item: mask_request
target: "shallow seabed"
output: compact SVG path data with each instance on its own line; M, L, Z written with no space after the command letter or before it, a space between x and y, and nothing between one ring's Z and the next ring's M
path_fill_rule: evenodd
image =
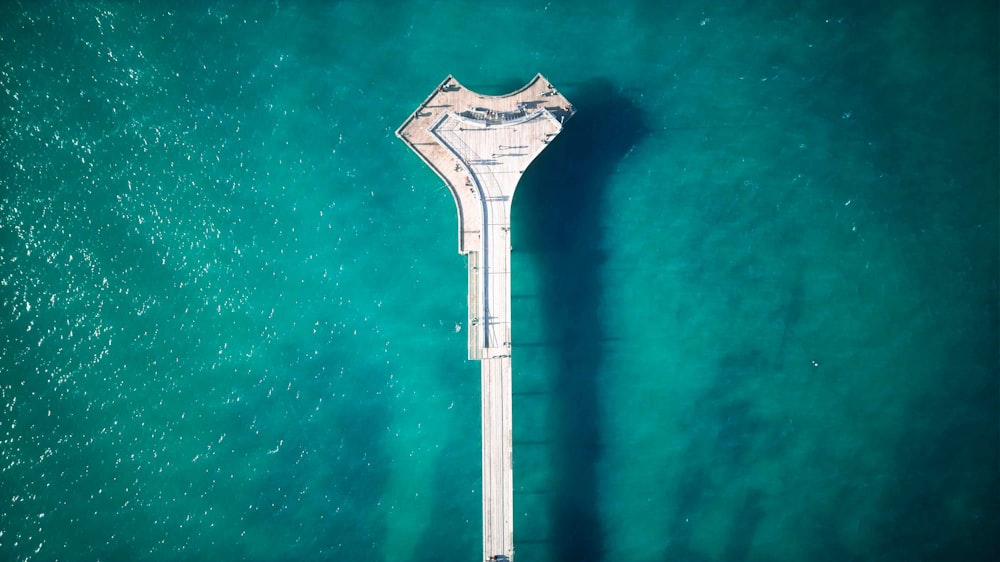
M509 92L541 71L575 104L578 113L524 177L514 206L515 534L518 560L699 561L992 560L998 556L998 188L998 16L995 2L806 2L729 3L477 2L217 2L168 8L152 2L7 2L0 30L0 559L476 560L481 551L478 364L465 361L465 273L449 191L392 133L447 73L484 94Z

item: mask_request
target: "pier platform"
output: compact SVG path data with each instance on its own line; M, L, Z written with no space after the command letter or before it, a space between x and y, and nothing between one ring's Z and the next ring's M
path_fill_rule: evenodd
M468 359L480 361L482 393L483 561L513 560L513 518L511 346L510 212L515 188L531 161L561 132L563 124L576 110L540 73L521 89L501 96L487 96L470 91L449 75L395 132L442 179L454 197L458 218L458 251L468 257Z

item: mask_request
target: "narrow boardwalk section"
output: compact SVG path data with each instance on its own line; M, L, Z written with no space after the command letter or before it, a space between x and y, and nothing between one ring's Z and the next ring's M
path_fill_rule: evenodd
M562 129L563 122L574 114L574 107L539 74L520 90L501 96L483 96L465 88L449 75L395 133L442 178L454 196L458 215L459 252L468 256L468 277L469 283L468 358L481 361L482 406L483 560L513 560L513 519L510 254L510 211L515 188L528 165Z

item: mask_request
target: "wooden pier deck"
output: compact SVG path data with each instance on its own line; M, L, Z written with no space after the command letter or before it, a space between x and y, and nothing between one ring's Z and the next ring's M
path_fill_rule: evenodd
M482 406L483 560L513 560L512 392L511 387L510 211L515 188L528 165L562 129L562 125L576 110L540 73L522 89L500 96L486 96L470 91L449 75L395 132L444 181L454 195L458 216L458 251L468 256L468 358L481 361Z

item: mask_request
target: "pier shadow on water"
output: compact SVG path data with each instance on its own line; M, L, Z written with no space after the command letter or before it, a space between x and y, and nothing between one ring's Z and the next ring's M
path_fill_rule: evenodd
M550 358L549 386L552 390L546 435L518 436L514 439L548 439L551 489L545 494L549 553L553 560L593 561L603 559L603 526L598 512L598 478L595 465L602 455L600 378L604 364L602 344L609 339L599 310L604 291L600 267L607 257L602 227L605 192L619 162L645 133L641 111L607 80L593 80L563 91L578 110L564 130L527 170L518 189L513 212L515 252L526 252L539 270L538 302L546 343L542 353ZM523 544L530 549L539 538L515 529L515 544ZM515 412L524 401L514 404Z

